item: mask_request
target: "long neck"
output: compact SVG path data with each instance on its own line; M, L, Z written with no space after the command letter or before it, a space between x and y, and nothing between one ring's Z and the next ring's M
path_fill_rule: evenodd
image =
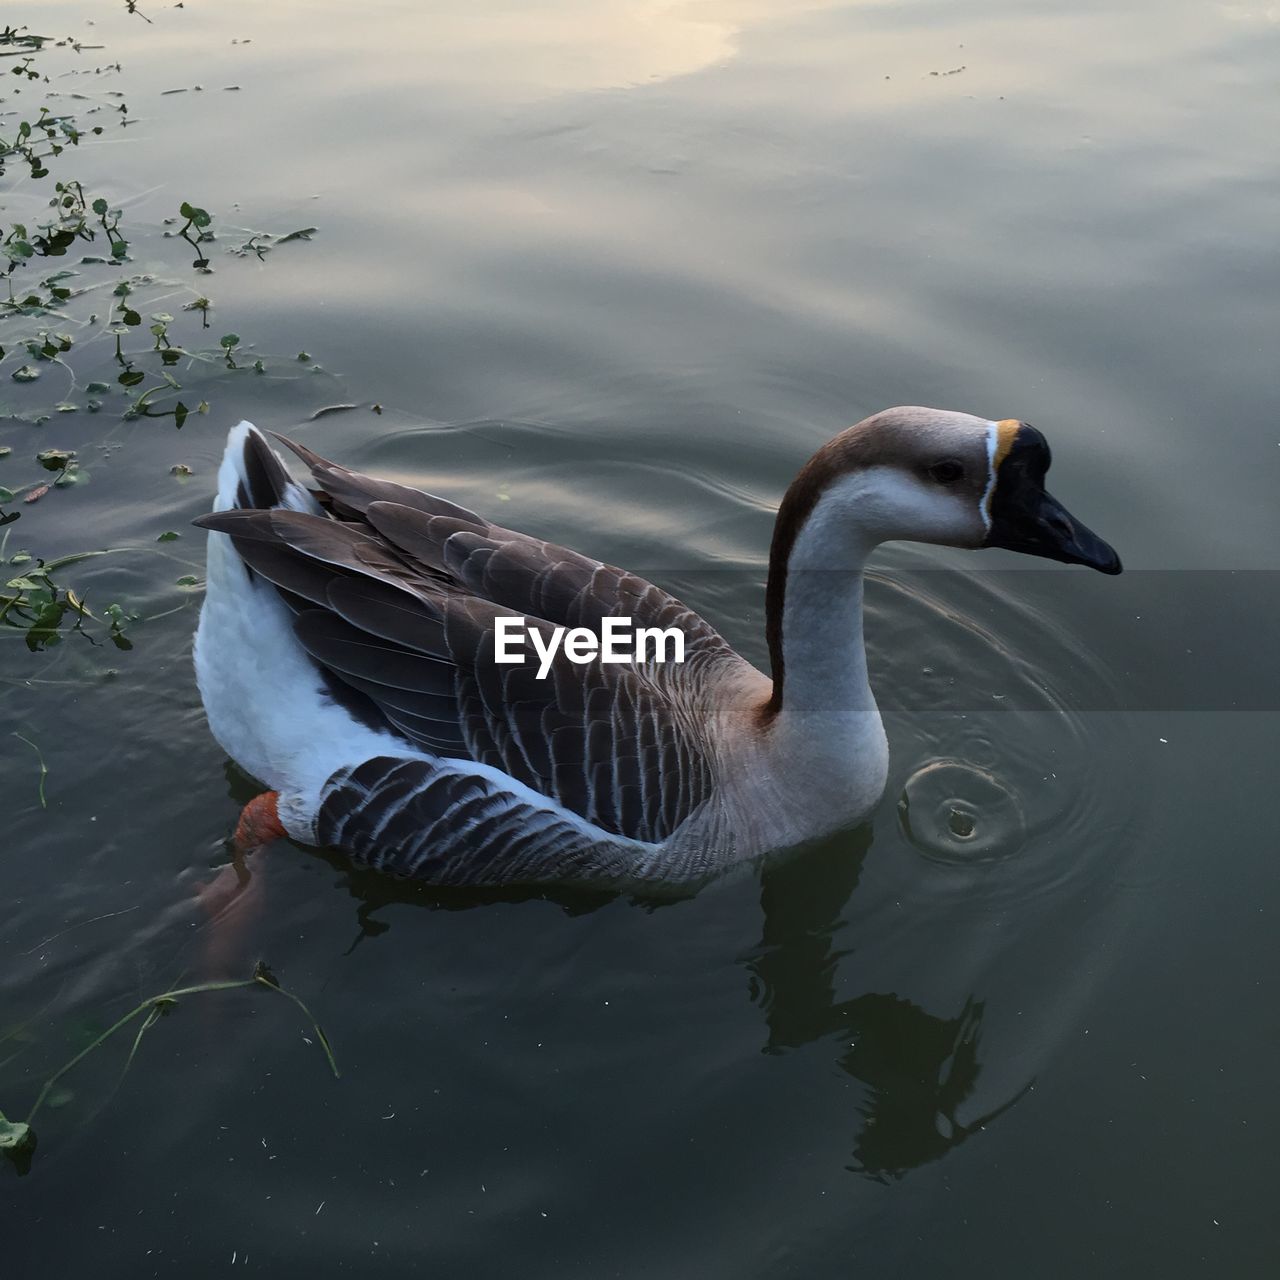
M774 721L786 711L788 719L820 713L874 712L875 705L869 688L863 634L863 569L874 542L860 537L833 503L794 490L785 496L775 527L766 592L766 631L773 677L772 697L763 710L764 720Z
M774 679L773 696L760 714L760 742L768 756L769 804L792 835L843 825L866 816L880 797L887 777L888 751L882 722L869 684L863 636L863 566L875 540L851 528L847 512L824 511L821 501L799 530L785 559L774 559L768 585L767 618Z
M831 559L805 554L816 549L806 544L818 539L801 538L783 572L783 589L773 591L776 569L771 565L767 607L767 626L774 686L768 714L791 719L876 711L869 685L863 631L864 561L868 547L852 560L846 543L841 567L833 569Z

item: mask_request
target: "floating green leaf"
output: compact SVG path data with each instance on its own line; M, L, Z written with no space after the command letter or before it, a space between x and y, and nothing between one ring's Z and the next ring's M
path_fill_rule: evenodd
M180 214L196 227L202 230L210 225L212 220L211 215L204 209L183 201L180 206Z
M18 1121L10 1121L0 1111L0 1150L16 1153L34 1145L34 1137L27 1123Z

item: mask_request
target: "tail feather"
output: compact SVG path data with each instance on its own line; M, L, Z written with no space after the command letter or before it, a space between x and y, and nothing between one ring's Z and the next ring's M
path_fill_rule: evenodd
M251 509L266 510L279 507L316 514L320 514L320 508L311 494L291 478L280 457L270 446L262 433L251 423L242 420L229 434L220 471L215 510Z
M252 430L246 436L242 456L245 479L237 495L237 506L265 509L280 505L283 501L291 480L282 463L258 431Z

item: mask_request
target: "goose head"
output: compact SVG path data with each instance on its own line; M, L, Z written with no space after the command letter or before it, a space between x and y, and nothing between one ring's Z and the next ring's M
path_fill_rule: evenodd
M775 687L769 708L776 713L782 701L784 628L790 649L810 621L830 612L850 590L860 592L861 569L872 548L887 541L904 540L974 549L998 547L1116 574L1122 570L1117 553L1048 494L1043 481L1052 459L1045 437L1031 425L1013 419L995 422L958 412L911 406L884 410L838 434L811 457L786 492L778 512L770 555L766 616Z
M809 568L839 569L865 557L870 548L885 541L904 540L968 548L1001 547L1115 574L1122 570L1115 551L1066 511L1045 489L1044 478L1052 460L1045 436L1029 424L1014 420L994 422L961 413L912 406L887 409L841 432L813 455L787 491L778 513L773 549L793 565L798 551Z

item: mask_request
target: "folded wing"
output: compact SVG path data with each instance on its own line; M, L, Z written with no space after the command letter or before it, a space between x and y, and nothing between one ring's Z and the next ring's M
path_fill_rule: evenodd
M642 841L664 840L710 795L712 778L698 710L700 684L719 663L736 660L727 644L706 621L646 580L538 539L491 524L467 509L413 489L357 474L286 441L311 466L323 515L282 509L239 509L203 516L197 523L229 535L246 565L276 586L294 614L295 633L337 694L366 719L375 719L415 746L439 755L491 765L608 833ZM599 628L605 617L626 616L638 626L678 628L684 633L686 661L662 667L570 662L560 651L545 679L538 679L535 663L501 664L495 661L496 618L515 616L549 640L554 626Z

